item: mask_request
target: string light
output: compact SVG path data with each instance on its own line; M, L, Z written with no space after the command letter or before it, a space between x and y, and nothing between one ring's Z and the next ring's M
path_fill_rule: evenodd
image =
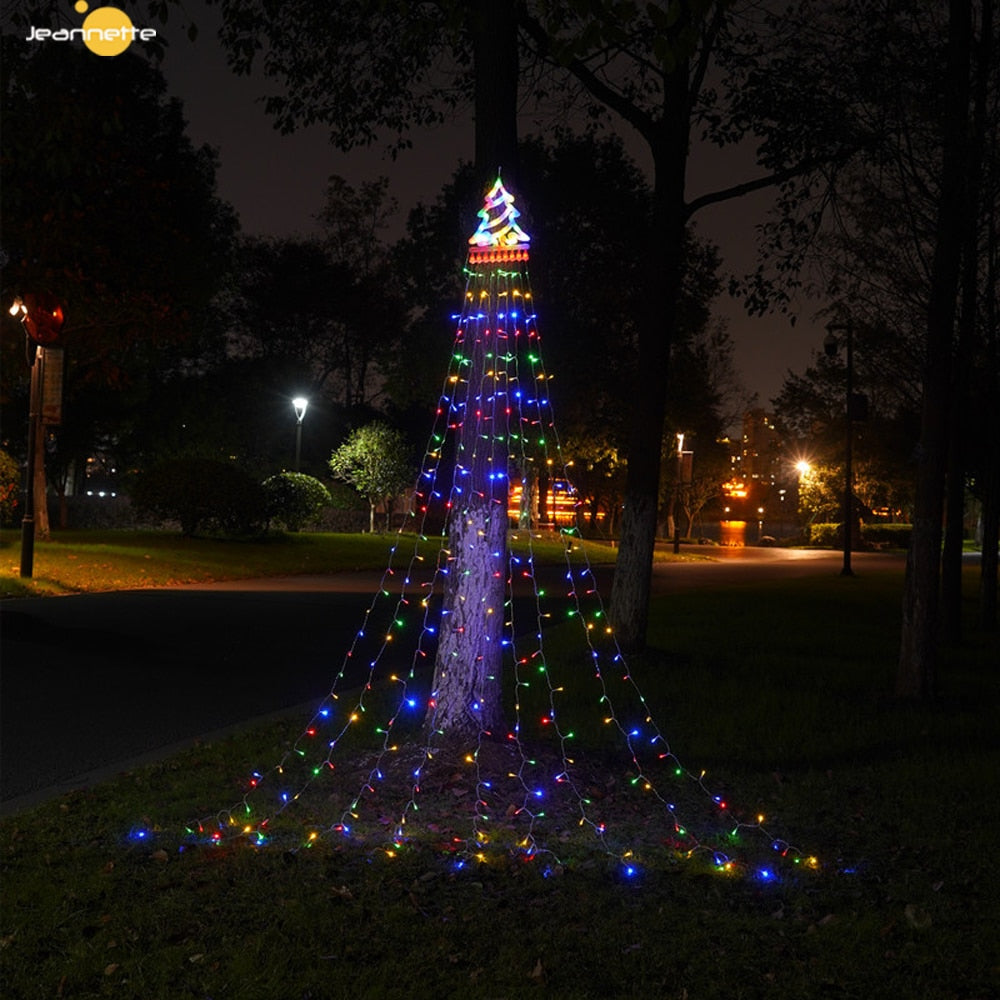
M724 794L711 788L704 771L692 772L681 763L651 713L610 628L587 554L572 526L556 528L566 560L560 590L567 604L566 621L578 623L587 669L568 686L553 675L542 626L554 620L546 590L536 578L533 531L507 531L507 491L515 478L527 496L528 468L548 467L569 482L547 391L548 382L526 266L530 239L519 226L513 197L498 179L486 197L477 232L471 238L463 311L456 316L452 351L407 513L413 523L399 529L380 582L325 696L292 745L270 769L253 768L237 805L188 826L192 838L216 844L238 836L259 847L276 841L275 821L301 802L305 792L331 770L357 771L357 784L324 828L313 815L288 823L305 849L334 834L395 857L420 837L435 841L457 870L514 854L529 862L544 856L549 873L568 849L564 830L547 828L547 816L568 808L599 849L615 859L622 878L637 881L655 848L685 859L704 854L711 869L725 875L742 874L762 884L780 881L777 861L817 870L819 862L766 831L762 813L747 821ZM461 758L472 786L467 836L434 837L433 822L415 823L424 795L425 770L439 758L438 697L429 687L428 668L444 648L446 669L461 669L461 659L479 658L490 644L500 645L510 677L514 712L501 742L484 726ZM646 810L664 826L654 845L636 842L613 797L596 796L573 750L583 676L592 684L593 718L616 735L631 775L626 786L644 797ZM476 609L490 628L482 635L468 634L460 612L452 625L436 599L453 574L469 574L462 551L484 546L487 527L464 514L470 496L489 501L507 542L489 550L493 578L505 580L504 607L490 603ZM695 819L708 830L699 837L678 815L678 794L688 788L705 807ZM752 832L773 860L754 863L737 855ZM515 588L527 588L530 627L522 632L515 621ZM428 714L427 737L400 735L422 705ZM472 718L483 717L483 692L473 690L465 703ZM455 442L450 482L440 480L450 463L442 460L449 438ZM549 748L543 757L528 751L529 738ZM449 525L467 526L450 548ZM390 792L396 798L393 817L385 816ZM492 470L481 481L470 474L481 467ZM389 649L395 651L391 668L382 663ZM130 835L139 841L148 835L144 828Z

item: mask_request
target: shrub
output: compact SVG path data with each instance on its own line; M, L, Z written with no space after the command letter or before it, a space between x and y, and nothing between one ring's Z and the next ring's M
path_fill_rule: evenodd
M179 522L183 535L191 536L200 530L236 537L259 533L265 519L265 503L261 486L239 466L231 462L201 457L178 457L161 462L140 475L132 492L132 500L139 513Z
M879 524L862 524L861 539L867 545L878 547L885 547L905 549L909 547L912 530L912 524L883 523Z
M814 523L807 526L807 544L812 546L833 548L842 544L841 527L839 523Z
M288 531L299 531L305 524L315 521L323 507L331 504L331 496L328 490L318 479L305 474L293 472L283 472L265 479L262 485L267 519L283 525Z
M5 525L13 523L16 510L18 506L18 493L20 485L21 471L18 462L5 451L0 448L0 523Z

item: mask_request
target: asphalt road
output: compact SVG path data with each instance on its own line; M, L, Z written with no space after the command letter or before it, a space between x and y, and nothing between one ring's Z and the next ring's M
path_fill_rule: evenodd
M0 681L0 814L9 814L76 787L82 787L248 721L302 706L305 714L324 697L379 587L381 574L355 573L232 582L164 589L11 600L0 603L2 674ZM660 593L693 587L747 584L758 580L838 573L840 553L775 549L713 550L713 561L661 564L654 570L654 591ZM856 572L883 565L903 569L900 557L855 554ZM596 568L599 589L606 599L610 592L610 568Z

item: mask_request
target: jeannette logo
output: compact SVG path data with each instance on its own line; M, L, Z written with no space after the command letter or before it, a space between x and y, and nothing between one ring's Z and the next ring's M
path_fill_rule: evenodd
M80 39L90 51L101 56L116 56L125 51L134 40L147 41L157 36L154 28L135 28L128 15L116 7L106 6L91 11L84 20L81 28L65 29L45 29L31 26L26 42L67 42ZM81 15L88 11L90 5L84 0L79 0L74 5L74 10Z

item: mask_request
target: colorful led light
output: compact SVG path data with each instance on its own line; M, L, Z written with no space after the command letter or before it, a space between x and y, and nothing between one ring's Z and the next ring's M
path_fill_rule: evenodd
M325 698L287 753L270 771L253 771L243 801L216 820L192 825L193 835L217 842L240 835L258 847L279 838L268 825L273 817L294 810L307 789L338 764L346 735L357 730L376 739L356 782L324 829L299 827L298 844L307 848L333 832L368 844L380 837L385 858L393 858L428 831L433 819L415 823L423 796L424 770L436 759L436 691L428 691L424 663L432 659L441 633L465 635L464 625L437 627L433 595L454 578L470 573L462 554L475 538L450 551L447 521L461 517L471 494L492 500L506 519L509 481L527 485L523 470L537 463L568 479L548 394L531 388L548 384L534 312L507 305L532 299L525 267L529 238L518 225L513 199L498 180L487 196L478 231L471 237L464 308L455 318L454 343L409 511L413 521L391 547L387 568ZM613 803L592 794L571 750L579 711L547 660L542 625L553 619L546 593L536 580L532 531L509 535L505 552L495 548L491 572L507 586L504 607L499 643L512 676L515 714L505 732L511 759L499 774L490 773L482 749L492 736L484 729L464 759L471 775L467 835L444 839L443 849L458 868L513 851L527 861L544 855L554 859L564 848L559 831L548 829L548 816L560 801L575 810L577 829L591 832L598 846L619 860L628 880L640 874L639 864L613 840L623 836ZM567 559L560 593L569 604L566 620L578 623L598 720L617 734L631 774L626 784L663 818L662 840L678 857L703 852L719 872L748 872L759 881L774 881L782 858L815 869L819 864L763 830L763 814L753 823L736 820L729 798L708 787L705 772L691 772L680 763L650 712L609 627L586 552L573 525L559 528ZM695 838L696 822L680 822L675 795L682 787L692 790L718 829L725 819L725 833ZM774 854L764 867L733 859L740 831L756 832ZM418 706L426 706L431 732L422 745L408 745L396 731ZM533 596L530 629L514 627L514 581ZM390 805L392 759L402 749L423 759L403 764L404 786ZM525 738L544 739L558 762L547 771L526 749ZM457 443L450 481L444 481L446 442L451 436ZM475 718L481 714L481 692L471 691L466 704ZM355 693L339 705L349 665ZM430 530L435 517L446 520L444 529ZM479 467L489 471L482 479L472 475ZM391 669L383 661L393 649Z

